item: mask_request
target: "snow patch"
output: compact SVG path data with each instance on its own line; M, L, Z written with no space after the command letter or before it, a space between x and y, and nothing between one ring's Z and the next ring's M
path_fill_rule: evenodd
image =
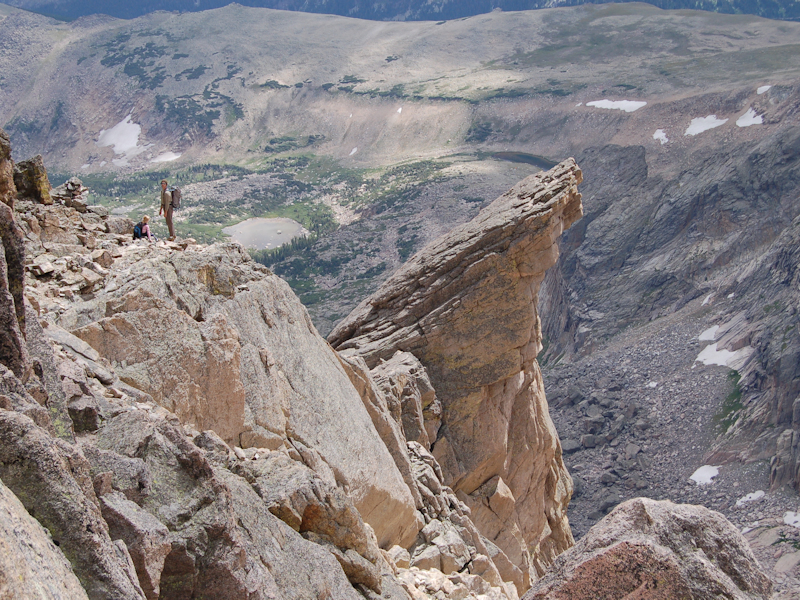
M796 528L800 528L800 513L788 511L784 515L783 521L787 525L792 526Z
M354 147L349 154L349 156L351 156L355 154L358 150L358 148L356 147Z
M710 303L713 298L715 294L713 292L705 297L701 305L702 306L704 306Z
M578 103L574 106L579 107L583 105L583 102L580 102Z
M397 112L399 115L402 111L402 107L399 107L397 111Z
M126 118L110 129L100 131L96 144L101 147L112 147L114 153L119 157L112 159L112 163L118 166L124 166L128 164L128 160L140 154L152 145L139 146L139 137L141 133L141 125L132 122L132 114L129 114Z
M761 115L757 115L753 108L749 108L748 111L739 117L736 122L736 125L740 127L747 127L752 125L756 125L763 124L763 118Z
M742 367L753 352L752 346L746 346L734 352L729 351L724 349L718 350L716 342L703 349L695 360L697 362L701 362L705 365L715 365L729 367L737 370Z
M647 387L652 388L656 388L658 384L658 383L654 381L650 381L647 385Z
M621 110L627 112L633 112L646 105L648 103L644 101L629 101L627 100L615 101L604 99L603 100L587 102L585 106L590 106L605 109L612 109Z
M721 126L729 120L727 119L719 119L714 115L710 115L706 117L694 118L685 132L684 136L694 136L706 131Z
M734 298L735 294L736 293L732 293L730 294L725 298L730 299Z
M719 325L716 325L702 332L698 338L699 341L714 341L716 333L719 329Z
M659 141L660 141L661 145L665 144L669 141L667 136L664 131L665 130L660 129L657 129L653 135L653 139Z
M181 157L181 153L165 152L154 158L149 162L153 163L168 162L173 161Z
M704 485L711 484L714 477L718 476L719 472L719 466L704 465L699 468L690 476L690 480L694 481L699 485Z
M741 498L737 500L736 505L738 507L744 506L746 504L760 499L765 496L765 492L759 489L758 491L748 494Z
M757 89L757 95L761 95L768 91L773 86L769 85L765 85L758 88Z

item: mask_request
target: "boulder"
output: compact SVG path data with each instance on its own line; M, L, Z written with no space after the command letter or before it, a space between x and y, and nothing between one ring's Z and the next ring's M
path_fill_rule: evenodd
M41 154L30 159L16 163L14 166L14 181L17 191L18 198L23 199L29 199L40 204L47 205L52 205L53 201L50 194L51 186L47 176L47 172Z
M50 531L55 543L70 561L90 599L143 599L144 595L136 580L136 575L128 572L128 557L119 555L109 535L107 526L101 515L91 482L88 464L79 449L54 439L30 419L15 412L0 410L0 478L22 502L28 512Z
M112 539L119 539L124 542L131 556L140 584L148 600L157 600L159 596L161 575L166 557L171 549L169 531L160 521L129 500L119 492L113 491L102 496L100 500L102 514L108 526Z
M621 598L655 599L672 598L764 600L771 596L772 584L761 570L746 540L723 515L700 506L674 504L668 501L656 501L645 498L637 498L623 503L593 527L579 543L559 557L544 577L535 583L522 600L609 600Z
M14 167L12 159L12 154L10 142L8 136L2 128L0 128L0 202L13 210L17 194L17 190L14 181Z
M132 236L133 230L135 223L130 219L126 217L110 216L104 220L106 233L121 235L128 235Z
M426 369L442 407L442 426L433 445L433 453L445 473L445 483L468 497L492 477L500 476L518 501L513 518L527 547L534 549L526 576L533 579L561 552L573 544L565 510L571 493L571 482L562 461L558 437L550 419L536 356L541 349L541 331L536 307L539 284L558 256L557 238L583 213L578 188L582 175L572 158L549 171L527 178L480 212L472 222L459 226L418 253L336 327L329 336L332 346L345 355L361 355L372 369L400 350L414 354ZM479 530L488 524L477 521Z
M63 313L58 322L112 363L121 380L151 396L155 402L178 415L181 421L199 430L213 430L232 446L280 447L278 439L300 443L319 455L318 466L335 471L338 485L347 489L361 515L374 528L380 547L411 544L423 523L417 514L415 498L396 464L403 464L399 454L394 458L380 436L347 368L315 330L304 307L284 281L253 261L238 244L220 244L205 248L193 246L184 251L131 246L124 256L116 260L103 288L94 297ZM394 447L399 449L404 442L400 437Z
M88 600L86 593L72 570L72 566L61 551L54 543L47 530L30 516L16 496L0 480L0 554L3 558L0 562L0 598L46 598L54 600Z

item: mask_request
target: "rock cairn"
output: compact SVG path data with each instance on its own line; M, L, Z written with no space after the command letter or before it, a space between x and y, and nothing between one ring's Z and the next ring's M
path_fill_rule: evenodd
M88 201L89 189L84 186L82 181L76 177L71 177L63 184L51 190L50 195L54 201L59 201L69 207L74 208L82 213L86 212L89 205Z

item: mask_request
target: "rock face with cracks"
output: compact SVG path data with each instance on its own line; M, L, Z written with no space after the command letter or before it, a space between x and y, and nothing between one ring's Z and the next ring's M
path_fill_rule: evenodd
M747 541L730 522L717 512L696 505L676 505L671 502L637 498L620 505L594 527L575 547L558 557L552 569L525 594L523 600L608 600L622 598L652 599L673 598L759 600L771 597L772 587L770 581L760 570Z
M0 567L0 594L31 595L30 589L47 589L50 597L127 598L322 598L403 600L441 598L516 600L563 537L561 512L570 487L561 470L557 439L542 419L548 413L534 364L526 363L513 382L489 387L485 412L501 404L514 411L506 420L528 414L525 428L508 430L509 464L468 490L435 456L442 446L459 447L453 386L435 389L436 375L411 353L392 348L386 360L334 352L316 332L301 304L285 284L234 245L198 246L190 240L155 244L131 241L125 220L117 220L101 207L78 205L57 194L47 206L25 192L0 205L13 209L2 239L7 293L0 294L0 308L17 326L14 343L3 345L0 365L0 509L14 532L27 531L25 546L0 526L0 544L12 557L14 569ZM543 175L544 187L530 193L544 203L523 218L531 228L554 240L560 222L571 222L556 179L579 179L579 172L568 164L561 176ZM521 237L507 247L531 287L538 279L525 264L526 250L552 255L551 246ZM531 546L525 536L519 507L532 507L551 519ZM511 280L500 238L472 240L476 249L483 243L498 273ZM518 321L531 330L521 358L534 354L539 343L535 309L528 307L534 321ZM537 482L538 510L519 486L521 472ZM0 192L15 188L0 160ZM551 475L542 476L534 459L542 458ZM515 222L495 215L500 229ZM505 307L505 316L525 314Z
M31 516L13 493L0 481L0 556L4 557L0 564L0 598L31 598L44 597L56 600L85 600L87 596L78 579L73 572L71 564L53 543L46 529ZM14 560L7 559L14 556Z
M197 246L165 252L155 246L134 246L116 261L116 267L91 299L78 303L63 313L58 322L112 364L121 379L199 430L212 429L231 446L279 449L293 439L312 461L332 472L331 479L346 488L366 521L371 524L382 546L411 544L419 528L415 502L339 359L315 330L303 308L286 283L253 261L238 245Z
M546 271L558 258L557 241L562 232L581 216L581 202L577 187L583 176L571 158L547 172L531 176L489 205L472 221L455 229L417 254L333 330L328 339L343 356L360 355L371 369L400 350L414 354L424 365L442 406L441 423L431 451L442 467L446 483L472 508L478 528L497 544L521 572L525 588L558 554L573 544L565 510L571 494L571 481L562 462L559 440L550 420L536 356L541 349L541 333L537 305L538 289Z

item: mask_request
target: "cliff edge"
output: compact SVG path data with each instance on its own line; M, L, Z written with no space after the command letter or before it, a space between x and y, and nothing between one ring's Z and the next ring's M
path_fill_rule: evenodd
M583 177L574 160L568 159L547 172L530 176L482 210L476 218L450 232L418 253L331 332L328 340L343 356L361 356L373 368L400 350L414 354L426 368L442 408L438 427L430 438L431 452L442 467L446 482L471 509L476 526L510 557L527 587L559 553L574 544L565 513L573 487L562 461L560 444L548 412L537 355L542 350L540 321L537 309L538 290L546 271L558 260L558 236L582 215L581 196L576 189Z

